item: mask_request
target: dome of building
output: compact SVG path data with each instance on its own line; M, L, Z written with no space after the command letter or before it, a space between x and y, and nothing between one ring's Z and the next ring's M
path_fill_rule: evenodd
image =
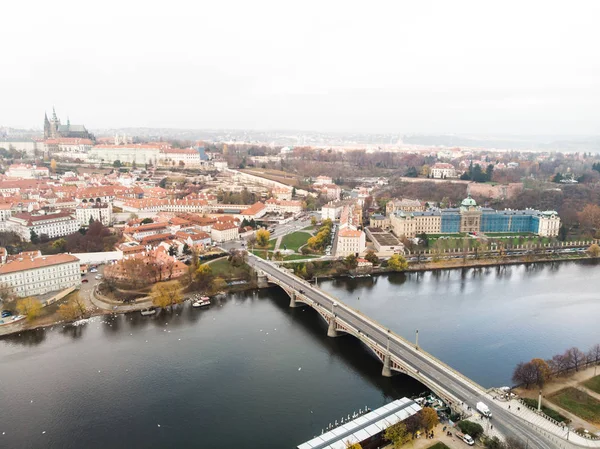
M462 201L461 206L466 207L475 207L476 205L476 201L473 199L472 198L470 194L469 194L467 198L466 198Z

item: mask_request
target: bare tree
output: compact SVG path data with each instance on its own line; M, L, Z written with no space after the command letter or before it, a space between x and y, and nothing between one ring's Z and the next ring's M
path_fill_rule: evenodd
M590 350L588 353L588 361L589 363L598 364L600 361L600 344L595 344Z
M574 371L578 371L581 366L585 363L586 355L582 351L575 347L572 347L565 352L565 357L568 362L568 367L576 370Z

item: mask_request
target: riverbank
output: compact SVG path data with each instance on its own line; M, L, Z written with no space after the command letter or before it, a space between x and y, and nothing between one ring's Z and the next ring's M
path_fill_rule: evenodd
M436 261L427 261L418 263L414 262L409 262L408 268L400 272L422 272L446 270L478 268L486 268L504 266L543 264L558 262L579 261L587 260L591 262L600 260L589 256L585 253L574 253L569 255L559 254L544 256L539 256L534 259L530 256L524 257L516 257L497 259L448 259ZM312 260L301 262L290 262L279 264L284 267L293 270L296 274L309 263L311 264L312 274L308 280L316 278L331 279L349 277L353 271L343 266L343 261L339 260L328 260L324 261ZM379 266L372 269L368 274L375 275L397 273L396 271L384 266Z
M424 262L420 263L411 263L405 272L421 272L478 268L489 268L493 267L540 264L545 264L557 262L580 261L584 260L591 261L597 260L585 254L570 254L569 256L555 255L548 257L539 257L534 260L522 257L507 259L456 259ZM126 304L104 297L92 289L86 292L80 292L88 304L90 314L85 317L121 314L139 311L153 306L150 298L130 304ZM8 324L0 327L0 336L9 335L29 330L34 330L61 324L70 324L58 315L58 306L68 298L53 305L51 312L31 322L23 320L13 324ZM256 289L257 285L250 278L242 283L227 286L224 290L226 294ZM349 276L350 270L343 272L319 272L314 275L322 279L328 279L343 278ZM386 267L374 268L371 274L376 275L395 273L396 272ZM223 257L207 262L219 266L227 257ZM220 276L227 271L227 267L221 267L216 270ZM282 265L291 268L300 264L291 262ZM229 273L238 275L241 271L239 267ZM319 262L314 260L313 265L318 266ZM328 261L327 264L331 264L335 261ZM192 295L188 293L186 300Z

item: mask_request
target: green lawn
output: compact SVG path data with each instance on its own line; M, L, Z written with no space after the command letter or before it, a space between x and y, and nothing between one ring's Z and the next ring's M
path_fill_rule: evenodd
M600 375L598 375L584 382L584 385L591 390L595 392L600 394Z
M313 225L309 226L308 226L302 229L304 231L312 231L316 229L316 226L311 226Z
M517 237L521 236L526 237L533 237L536 235L535 234L528 232L523 232L521 233L517 232L513 233L509 232L487 232L484 234L490 237L501 237L505 236L512 237L516 236Z
M223 258L215 261L209 264L211 268L213 275L221 277L225 279L248 278L248 271L247 266L243 266L237 267L231 265L227 258Z
M299 231L287 235L283 237L280 247L280 251L284 249L284 247L289 250L298 251L299 248L306 243L311 236L309 233Z
M543 413L557 421L561 422L570 423L570 419L567 418L555 410L546 406L543 403L541 408ZM523 397L523 401L528 405L537 409L538 402L536 399L524 398Z
M568 411L591 423L600 423L600 402L586 393L573 387L567 387L549 396L548 399Z
M291 260L295 260L308 259L317 258L320 256L311 255L291 254L292 255L284 256L283 260L286 261Z
M429 447L428 449L450 449L448 446L441 442L439 442Z

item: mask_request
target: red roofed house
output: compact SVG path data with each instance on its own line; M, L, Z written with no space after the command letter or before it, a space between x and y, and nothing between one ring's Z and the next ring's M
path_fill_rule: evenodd
M220 243L224 242L238 239L239 233L238 229L238 225L233 222L218 222L213 225L211 231L211 237L213 241Z
M32 257L26 256L6 263L0 267L0 283L10 286L18 297L24 297L42 294L71 287L78 287L81 283L80 262L77 257L67 254Z
M258 219L264 216L267 212L267 207L261 202L257 202L248 208L240 212L240 215L247 220Z
M364 231L346 228L340 230L337 235L337 239L335 256L340 257L345 257L352 254L359 256L366 248L366 239Z

